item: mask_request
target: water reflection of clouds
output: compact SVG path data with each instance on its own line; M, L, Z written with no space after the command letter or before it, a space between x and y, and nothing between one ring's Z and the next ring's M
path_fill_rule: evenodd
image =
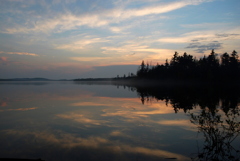
M56 131L55 130L56 134L46 131L38 131L16 130L12 129L10 130L5 130L4 132L8 135L12 135L16 136L20 138L23 137L27 136L30 138L26 141L32 142L32 141L41 143L46 144L55 144L63 148L71 148L79 146L89 147L96 148L100 146L101 144L109 142L108 140L100 137L91 136L87 138L78 137L73 134L67 133L65 133L61 131Z
M171 106L166 106L165 101L152 101L144 105L141 102L140 98L127 98L100 96L95 95L93 92L86 92L74 87L64 94L64 90L57 92L46 87L41 91L36 90L16 95L8 100L8 109L13 111L9 116L2 114L2 120L6 122L1 124L10 127L0 131L0 135L4 138L3 133L8 137L11 136L9 146L12 148L20 142L23 148L29 148L33 152L35 148L40 147L40 151L49 147L51 152L58 152L60 148L65 153L72 151L78 152L86 148L94 149L96 151L106 150L110 153L119 154L143 155L147 156L163 158L176 158L179 160L188 160L184 156L176 153L184 153L170 149L165 149L166 146L170 147L170 143L167 140L172 137L180 138L174 134L168 134L168 129L171 129L170 125L180 127L182 131L190 130L190 126L184 118L189 119L186 117L179 119ZM4 145L9 145L7 139ZM21 110L30 112L16 112ZM174 121L176 119L179 121Z
M94 136L90 136L85 138L77 136L76 134L65 133L61 131L54 131L57 133L53 133L46 131L37 131L15 130L11 129L2 131L7 135L14 136L15 140L28 137L28 139L24 139L23 145L37 145L41 147L45 147L45 150L53 151L52 147L56 151L60 151L57 149L61 149L65 151L65 153L69 152L69 149L74 150L80 150L83 148L93 149L95 151L100 151L104 149L108 154L112 154L116 155L116 153L122 156L127 154L140 155L138 154L149 156L161 158L177 158L177 160L184 161L189 160L189 158L182 155L164 150L139 146L130 145L130 144L108 139L109 135L115 135L115 134L119 135L119 132L115 131L116 132L104 136L106 137ZM8 143L9 146L12 142L10 139ZM27 148L32 148L30 147L24 147ZM44 157L49 157L48 155Z
M79 103L75 103L69 104L72 106L110 106L112 105L102 103L88 102L77 102Z
M69 104L71 105L69 106L88 107L98 107L102 106L101 111L101 117L106 117L119 116L125 118L129 118L150 117L151 115L168 114L169 114L173 112L172 108L170 107L166 107L165 103L164 101L160 101L146 105L142 105L139 100L139 98L120 98L100 97L94 97L89 101L83 101ZM75 118L76 114L74 113L68 113L68 117L66 113L63 118L66 118L76 120ZM82 113L82 111L75 111L78 112ZM83 117L82 114L81 117ZM85 116L86 117L87 113Z
M24 108L10 109L1 109L0 112L7 111L25 111L34 110L38 108L39 107L32 107L28 108Z
M119 130L115 130L111 132L110 135L110 136L114 136L127 137L131 137L131 136L126 134Z
M134 105L139 104L139 99L135 98L117 98L113 97L115 98L109 97L101 97L93 96L92 94L91 99L91 101L84 101L73 103L69 105L74 106L109 106L113 107L118 106L124 106L122 107L129 105L130 103L134 103ZM84 100L84 98L82 99Z
M152 102L151 104L143 105L141 104L139 98L125 99L117 98L119 99L115 99L114 98L114 102L116 102L115 100L118 100L118 102L113 105L117 108L108 108L101 110L105 113L100 115L103 116L120 116L126 118L132 118L147 117L151 117L151 115L168 114L172 113L172 108L170 107L166 107L165 103L164 101ZM110 100L113 98L106 98L106 100Z
M133 123L139 126L161 125L164 126L177 126L183 129L191 131L193 126L187 118L183 119L183 118L179 119L177 116L173 117L169 117L168 119L161 119L160 115L173 115L173 108L170 106L166 106L166 101L153 101L150 103L142 105L139 98L120 98L100 97L96 97L92 96L91 101L82 101L70 104L70 106L81 107L84 108L77 108L77 110L73 110L72 112L68 112L56 115L57 117L74 121L84 126L96 125L107 126L113 126L113 124L116 126L123 126L123 124L119 124L119 122L126 123ZM91 112L88 111L91 109Z
M7 106L7 102L3 101L0 101L0 106L2 107L6 107Z
M69 119L77 122L80 123L84 124L85 126L90 125L101 125L106 123L109 121L101 120L97 120L89 118L89 115L88 117L82 114L81 114L74 112L70 112L72 113L63 114L59 114L55 116L65 119Z
M188 120L162 120L158 122L158 124L170 126L174 126L181 127L187 130L192 131L197 131L197 130L193 124Z

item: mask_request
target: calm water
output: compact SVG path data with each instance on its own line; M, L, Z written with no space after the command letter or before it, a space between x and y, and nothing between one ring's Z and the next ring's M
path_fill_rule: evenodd
M222 107L224 100L220 99L216 105L216 98L207 103L199 103L195 101L189 105L182 105L181 101L177 101L178 96L174 99L168 95L162 99L150 94L141 93L139 89L105 84L78 84L71 82L0 82L0 158L24 158L35 159L40 158L47 161L64 160L72 161L79 160L127 160L135 161L144 160L175 160L182 161L214 158L216 154L226 160L239 159L240 141L238 134L239 132L239 97L236 98L234 106L232 105L234 101L228 100L228 109L224 111ZM210 110L209 104L216 106L214 110ZM180 108L183 106L189 109ZM183 100L185 103L190 101Z

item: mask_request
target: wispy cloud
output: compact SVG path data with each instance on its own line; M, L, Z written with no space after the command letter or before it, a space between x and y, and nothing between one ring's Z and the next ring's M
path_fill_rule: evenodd
M107 58L101 57L71 57L70 59L78 61L87 62L91 62L100 61L107 60L105 61L110 60L112 59L108 57Z
M140 51L143 49L145 49L149 47L150 46L138 44L126 44L128 45L124 45L117 47L111 47L113 46L107 47L103 47L100 49L106 50L102 53L107 54L108 54L109 51L112 51L122 53L127 53L137 51L137 50Z
M224 12L217 10L211 10L214 6L227 4L225 1L207 0L109 0L102 2L98 0L87 1L65 0L56 0L50 1L44 0L38 1L10 0L1 2L0 9L1 18L0 31L2 38L0 56L1 65L5 67L7 73L15 73L19 71L19 76L22 74L30 75L27 71L32 73L46 75L45 77L52 76L51 72L63 77L74 74L71 78L93 70L95 66L120 65L139 65L142 60L161 64L165 62L165 59L170 59L176 50L180 53L187 52L193 54L197 57L204 55L199 53L205 52L211 48L220 49L216 52L228 52L233 49L237 51L239 50L238 42L240 38L239 24L237 20L237 10L233 8L225 8ZM233 7L238 2L231 2ZM44 67L40 62L40 60L44 62ZM22 55L20 60L18 55ZM40 56L37 60L35 56ZM230 15L226 13L234 13ZM61 65L56 62L62 63Z
M174 51L175 50L169 49L154 48L147 45L144 45L140 43L134 42L130 42L129 44L120 46L118 47L110 47L112 46L107 47L103 47L101 48L105 51L101 52L106 55L110 55L115 54L115 56L120 55L122 60L126 60L131 61L134 63L140 64L138 63L144 59L145 60L149 60L154 62L165 61L166 58L170 58L173 55Z
M82 57L84 56L78 57L70 57L71 60L73 60L81 62L94 62L95 65L105 65L103 66L110 65L119 65L134 64L138 65L140 64L142 60L151 61L154 63L162 63L167 59L165 58L170 58L173 54L175 50L168 49L164 49L152 48L148 46L131 44L133 45L125 45L117 47L110 47L112 46L106 47L102 47L103 51L101 52L105 55L100 56Z
M154 14L159 14L169 12L186 6L192 4L186 1L181 1L179 2L175 2L164 4L165 3L155 5L153 6L149 6L137 9L123 9L121 8L108 11L107 13L107 16L105 17L120 18L117 20L124 20L133 17L137 17L149 15ZM110 14L108 14L108 13L112 13Z
M109 27L108 25L108 28L111 32L116 33L122 33L127 34L126 30L131 28L134 26L132 25L127 25L123 26L125 25L120 26L118 25L119 26L114 26L110 25Z
M197 42L190 43L186 48L196 49L194 50L198 53L204 53L205 51L209 51L213 49L221 49L222 47L222 43L219 43L218 41L214 41L206 44L204 44Z
M207 0L181 0L183 1L178 1L167 3L156 3L153 5L148 5L147 7L137 8L127 9L129 8L116 7L116 8L100 10L99 12L91 12L87 14L73 14L69 9L63 14L58 14L54 17L48 18L50 17L38 17L38 19L31 17L27 20L27 26L18 24L16 27L7 27L1 32L11 34L18 33L41 32L61 32L73 29L76 29L82 26L87 26L93 28L104 26L109 26L109 29L114 32L119 32L119 28L113 27L109 25L111 24L118 23L134 17L141 17L150 15L159 14L170 12L184 7L190 5L197 5L204 2L207 2Z
M186 33L181 35L177 37L167 37L159 39L158 40L159 42L170 43L188 43L192 41L193 40L202 41L211 40L216 37L214 33L215 32L209 31L193 31L195 32Z
M9 54L20 55L33 56L40 56L38 54L25 52L8 52L0 51L0 54Z
M127 53L128 56L130 54L128 53L139 52L137 53L144 52L155 53L159 53L160 50L169 50L167 49L155 48L150 45L155 42L156 42L154 38L150 36L150 37L143 38L146 40L142 40L141 38L126 39L128 40L123 42L118 43L114 46L104 46L100 48L104 50L102 53L107 54L112 54L112 52L119 53Z
M184 28L193 29L193 28L196 29L202 28L211 29L218 28L220 26L224 26L225 28L225 26L230 24L226 23L199 23L195 24L196 23L192 24L181 24L180 26Z
M58 49L62 49L74 51L82 49L92 44L105 42L109 41L102 38L91 38L88 36L83 37L85 38L79 38L81 39L68 44L63 44L59 45L59 44L55 47Z
M235 40L235 41L240 39L240 31L238 30L227 30L224 32L223 32L220 30L204 30L202 31L196 31L183 34L177 37L169 37L158 39L158 41L162 43L177 44L182 44L186 45L185 49L193 49L198 53L203 53L207 51L209 51L213 49L221 49L225 46L224 45L230 42Z

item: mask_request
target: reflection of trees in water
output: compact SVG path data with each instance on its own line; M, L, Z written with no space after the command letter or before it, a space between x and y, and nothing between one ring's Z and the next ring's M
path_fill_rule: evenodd
M196 106L200 106L202 108L209 107L207 108L213 109L217 107L215 106L219 106L219 102L221 101L222 107L225 112L236 107L240 101L239 99L240 97L240 92L238 87L232 87L216 85L217 86L195 86L181 85L169 86L170 85L162 87L152 87L150 88L146 86L140 86L136 87L136 90L143 104L144 104L154 99L157 100L165 100L166 104L171 104L174 109L176 113L180 110L182 110L185 112L194 108L196 108Z
M240 127L238 119L240 115L239 101L239 91L238 87L214 86L201 86L194 88L191 86L183 86L179 87L175 86L175 87L148 88L146 87L137 87L137 91L140 98L143 104L149 102L153 99L160 100L165 100L167 104L171 104L171 105L176 113L181 110L190 114L190 120L193 124L197 126L199 132L203 133L204 137L204 142L203 147L198 153L192 160L209 160L220 161L218 160L227 161L234 161L240 159L240 151L232 146L231 143L236 139L240 132ZM195 113L191 111L198 107L201 109L200 113Z
M233 161L238 160L239 156L240 155L238 150L234 148L231 144L236 138L239 135L240 131L240 126L237 117L239 117L239 111L240 111L238 107L236 107L236 108L228 110L227 112L223 114L219 114L220 110L216 108L214 109L210 109L208 108L202 109L201 113L199 114L190 113L191 119L190 117L190 121L198 127L199 132L202 132L204 136L204 144L202 150L199 151L197 156L191 159L194 160L212 160L221 161L219 160L226 161Z

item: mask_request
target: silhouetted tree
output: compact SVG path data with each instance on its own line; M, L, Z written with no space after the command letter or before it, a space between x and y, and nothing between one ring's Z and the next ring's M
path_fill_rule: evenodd
M140 66L138 71L137 72L137 76L140 78L144 77L146 72L146 66L143 60Z
M137 72L137 78L154 79L158 79L165 80L163 79L184 80L192 80L215 81L226 81L233 80L235 81L240 79L240 64L238 58L237 52L234 50L231 55L224 53L221 57L221 62L214 50L212 50L209 56L204 56L198 60L191 55L187 54L186 51L183 55L179 55L178 52L175 52L169 64L167 59L165 63L161 65L157 63L156 67L148 64L148 62L146 66L143 60Z
M221 58L222 58L221 62L222 64L221 65L225 67L229 67L230 61L230 57L228 53L227 52L223 54Z

